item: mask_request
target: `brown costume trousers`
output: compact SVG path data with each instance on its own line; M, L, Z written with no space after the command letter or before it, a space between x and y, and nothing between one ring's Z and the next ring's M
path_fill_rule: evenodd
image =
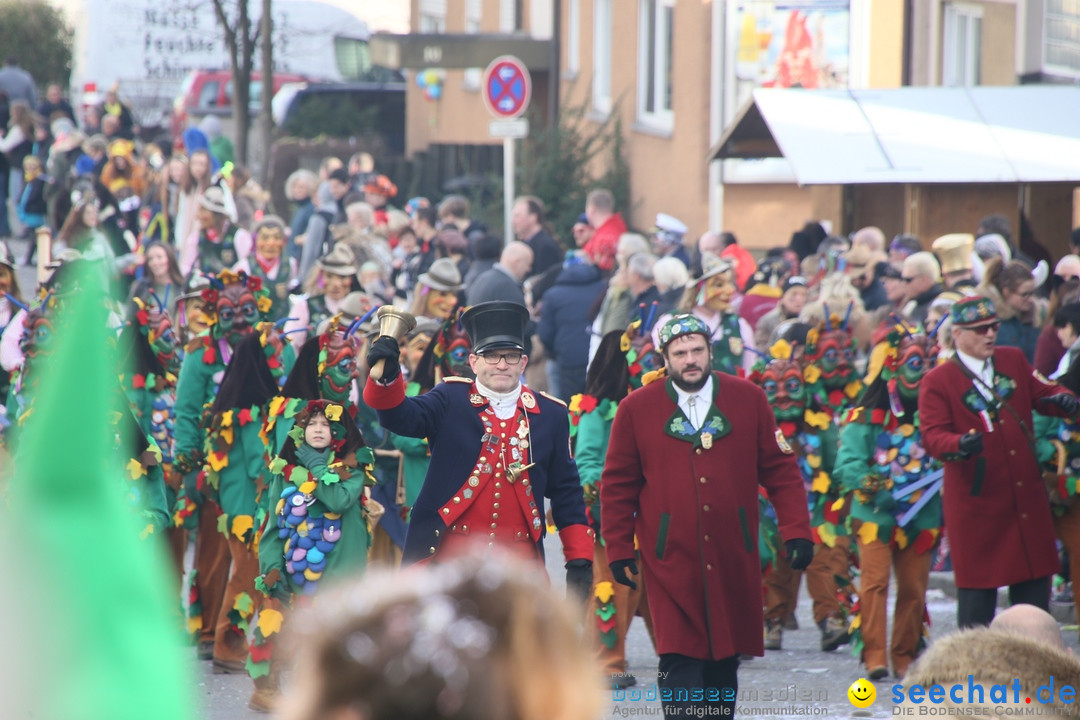
M798 592L803 572L792 570L788 561L781 551L774 560L773 566L764 578L765 598L764 620L782 620L794 612L797 604Z
M213 643L215 639L215 632L224 599L225 589L228 578L230 559L227 540L218 530L217 525L221 510L215 502L207 500L200 505L194 558L195 580L202 609L202 627L199 633L198 643Z
M857 540L861 570L860 594L861 612L861 628L864 645L863 658L866 668L888 667L890 658L894 674L901 679L915 658L921 636L925 612L925 599L932 557L931 552L917 553L911 545L901 550L877 540L867 543ZM895 573L897 589L891 644L886 655L888 590L891 570Z
M259 608L259 602L264 595L255 589L255 581L259 574L258 556L250 546L242 540L230 534L227 539L228 548L232 561L232 569L225 587L214 636L214 659L244 663L248 655L248 644L246 636L243 632L236 632L229 614L237 597L242 593L247 593L253 602L249 620Z
M813 601L813 617L815 623L820 623L828 617L840 613L840 603L837 597L837 576L850 580L849 560L850 536L837 536L833 548L823 544L816 545L813 560L805 572L807 589Z

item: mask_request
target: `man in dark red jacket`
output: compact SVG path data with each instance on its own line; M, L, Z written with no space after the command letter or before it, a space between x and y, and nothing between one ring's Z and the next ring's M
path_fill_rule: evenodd
M696 316L683 314L672 317L660 331L659 341L669 376L633 392L618 406L601 483L602 532L615 581L636 588L627 571L636 576L635 534L639 543L659 659L659 685L666 718L734 714L739 653L763 656L761 568L758 551L758 485L767 489L793 569L805 569L814 555L805 492L793 451L778 428L764 392L754 384L733 376L711 372L710 329Z
M925 449L945 463L943 508L958 592L958 623L961 628L989 624L995 612L997 588L1008 585L1011 604L1025 603L1048 609L1051 576L1059 567L1049 502L1034 452L1032 412L1068 417L1077 414L1077 397L1031 368L1020 349L995 347L999 319L990 299L976 295L956 302L950 311L957 356L926 374L920 390L919 409Z

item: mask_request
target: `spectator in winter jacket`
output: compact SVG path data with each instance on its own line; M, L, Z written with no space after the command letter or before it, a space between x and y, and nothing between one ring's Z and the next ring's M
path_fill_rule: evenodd
M512 208L511 221L514 233L519 240L526 243L533 250L534 259L530 276L543 274L551 267L562 264L564 251L544 225L544 205L538 198L530 196L518 197Z
M595 229L592 236L583 248L585 253L599 269L606 272L612 268L615 262L616 251L620 236L627 232L627 227L621 215L615 211L614 195L607 189L592 190L587 196L585 213L590 226Z
M554 285L544 293L539 326L539 336L544 345L549 363L555 362L554 372L549 372L549 389L554 395L567 402L574 395L584 392L589 346L589 311L607 286L598 268L586 261L573 259L569 261L557 278Z
M37 156L27 155L22 162L24 174L24 185L21 197L18 203L17 212L19 220L27 229L27 236L32 238L34 230L45 225L47 208L44 193L47 179L44 174L41 161ZM29 244L32 250L37 244L31 240Z

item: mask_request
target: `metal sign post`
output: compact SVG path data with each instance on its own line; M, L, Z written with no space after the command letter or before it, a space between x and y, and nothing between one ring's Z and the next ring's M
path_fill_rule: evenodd
M528 70L518 58L511 56L501 56L492 61L484 71L482 83L482 96L486 107L496 119L489 126L490 136L503 138L504 150L503 177L504 187L504 236L506 244L513 240L511 213L515 195L515 141L528 135L528 121L519 117L527 110L531 97L531 78Z

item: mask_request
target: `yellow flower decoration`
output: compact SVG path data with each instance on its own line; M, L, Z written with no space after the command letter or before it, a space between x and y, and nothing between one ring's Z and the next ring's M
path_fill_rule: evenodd
M336 422L340 420L343 410L343 406L339 404L328 404L325 409L324 415L329 421Z
M221 271L218 275L218 279L224 284L238 283L240 279L239 275L231 270L227 269Z
M789 359L792 357L793 351L791 344L785 339L780 339L769 348L769 352L773 358L780 359Z
M249 515L238 515L233 517L231 529L232 534L236 536L239 540L243 541L246 533L253 528L253 517Z
M877 539L879 527L877 523L871 522L864 522L858 531L859 538L865 545Z
M835 547L836 541L836 536L834 527L827 523L817 527L818 534L823 543L828 547Z
M283 614L276 610L269 608L265 608L260 611L257 625L264 638L266 638L280 631L283 620Z
M812 484L811 491L824 494L828 491L830 484L829 476L824 472L818 472L815 476Z
M131 480L134 480L146 475L146 470L138 460L133 458L126 464L126 469Z
M828 414L824 412L818 412L807 409L804 415L804 421L810 426L822 430L826 430L830 423L830 418Z
M571 413L578 413L581 411L580 404L583 394L575 394L572 398L569 404L568 408Z
M272 300L268 296L264 295L261 297L259 297L256 303L258 310L262 313L266 313L270 311L272 306Z
M905 549L909 543L907 536L903 529L895 526L893 539L899 549Z
M308 480L302 484L299 488L299 492L306 494L311 494L316 488L316 484L313 480Z
M605 581L596 584L595 593L595 597L603 604L609 602L614 592L613 584L611 582Z
M861 380L854 380L846 385L845 390L845 394L850 398L856 397L861 391L863 386Z
M229 410L222 413L221 418L221 427L228 427L232 425L233 417L233 410Z
M809 365L804 371L804 380L809 384L816 384L820 378L820 369L815 365Z
M819 332L817 328L812 328L807 332L806 345L816 345L819 337Z

